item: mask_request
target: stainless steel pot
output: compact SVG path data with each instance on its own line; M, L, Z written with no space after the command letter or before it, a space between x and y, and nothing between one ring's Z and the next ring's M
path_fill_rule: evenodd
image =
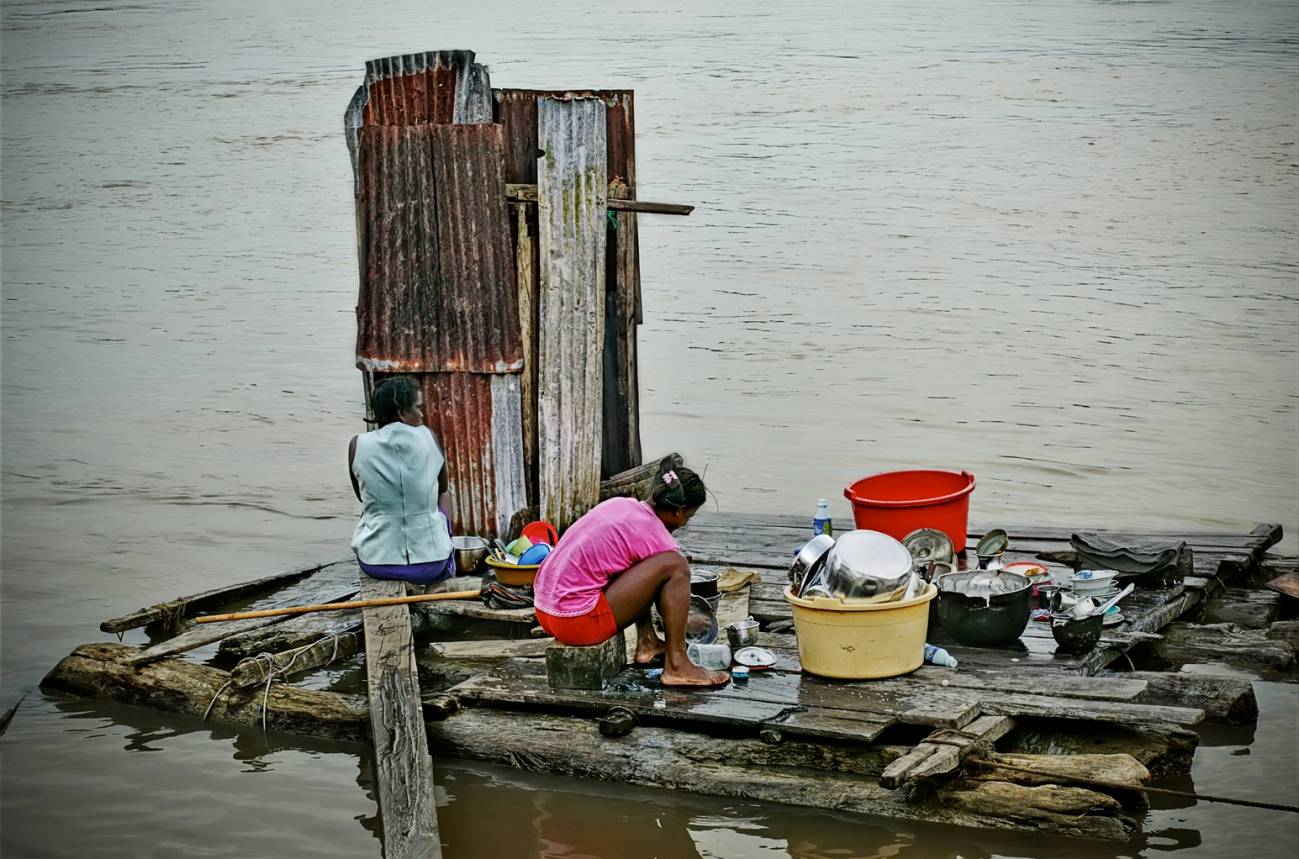
M906 591L913 569L913 562L910 553L899 541L883 533L869 530L854 530L841 535L826 557L825 584L831 594L847 602L883 602L897 599Z
M487 542L480 537L472 536L456 536L452 538L456 567L458 574L468 574L476 571L488 555L489 549Z
M759 625L757 621L751 619L734 623L726 627L727 638L731 647L737 650L744 647L757 645L758 639Z
M827 553L835 544L834 537L820 533L807 542L798 552L789 570L789 580L791 588L796 596L800 595L824 561Z

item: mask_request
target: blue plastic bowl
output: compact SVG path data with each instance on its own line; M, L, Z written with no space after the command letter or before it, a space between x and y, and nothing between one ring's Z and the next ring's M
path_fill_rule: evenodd
M551 546L544 543L539 543L534 545L523 553L519 558L520 565L531 565L540 564L548 555L551 551Z

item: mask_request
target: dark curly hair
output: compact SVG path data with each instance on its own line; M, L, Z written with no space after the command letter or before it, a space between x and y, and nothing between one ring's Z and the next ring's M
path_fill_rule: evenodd
M707 490L701 477L695 471L683 466L673 467L671 457L662 460L659 465L659 474L655 477L650 490L650 503L656 509L679 510L696 508L704 504L707 497Z
M375 421L380 427L400 420L401 413L412 408L417 401L420 393L420 386L416 380L408 376L395 376L387 379L375 388L371 396L371 406Z

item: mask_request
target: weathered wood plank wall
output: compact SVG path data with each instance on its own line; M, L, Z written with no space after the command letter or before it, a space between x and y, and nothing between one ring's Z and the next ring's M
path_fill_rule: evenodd
M595 98L543 99L538 103L538 139L542 154L538 160L540 273L538 338L539 460L540 509L542 517L563 530L598 501L602 439L607 181L605 103Z

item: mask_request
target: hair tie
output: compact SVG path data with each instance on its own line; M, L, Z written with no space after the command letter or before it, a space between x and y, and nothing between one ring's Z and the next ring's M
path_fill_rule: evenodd
M665 485L669 485L678 480L678 476L674 470L669 470L663 474L663 481Z

